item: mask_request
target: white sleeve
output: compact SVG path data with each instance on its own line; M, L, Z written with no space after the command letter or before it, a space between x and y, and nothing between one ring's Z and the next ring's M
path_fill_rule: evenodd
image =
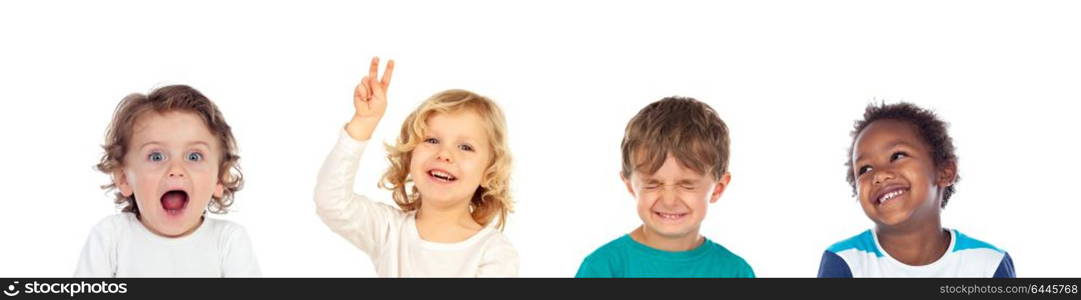
M366 197L353 193L353 187L359 162L367 141L358 141L349 136L343 127L337 143L320 169L315 189L315 201L318 215L331 230L340 235L365 252L374 260L378 260L379 250L386 244L391 228L391 224L395 219L404 215L398 208L373 201Z
M484 250L477 276L478 277L518 277L519 261L518 254L512 244L501 235L498 235Z
M244 228L239 225L234 225L232 230L227 231L225 239L225 244L222 265L222 273L223 277L260 277L261 273L250 239Z
M91 231L84 246L75 272L74 277L115 277L116 273L116 258L115 235L116 229L115 218L109 217L98 223Z

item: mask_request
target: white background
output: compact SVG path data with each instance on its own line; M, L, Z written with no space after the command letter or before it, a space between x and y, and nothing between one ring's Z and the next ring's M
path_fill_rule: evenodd
M934 109L950 124L960 159L961 182L944 213L944 224L1011 252L1019 276L1081 276L1079 225L1077 114L1081 97L1081 5L1071 1L779 1L631 3L616 1L418 3L401 1L339 2L94 2L4 1L0 5L0 225L0 276L71 276L89 229L100 219L117 211L100 186L109 178L91 168L100 158L105 129L117 102L126 95L173 83L192 84L219 105L238 138L247 188L238 193L235 212L224 217L248 228L265 276L372 276L369 258L324 226L315 214L312 193L317 170L352 111L351 94L372 56L391 57L399 63L390 92L390 108L373 138L390 142L405 116L424 98L443 89L465 88L494 98L506 111L515 163L513 192L518 205L505 232L521 254L521 276L573 276L585 254L641 224L619 178L619 144L626 122L644 105L669 95L693 96L714 106L731 129L731 188L710 210L701 232L746 258L760 277L814 277L824 248L872 226L851 194L843 175L850 127L870 101L909 101ZM374 187L386 165L383 150L373 146L363 160L356 191L389 200L389 194Z

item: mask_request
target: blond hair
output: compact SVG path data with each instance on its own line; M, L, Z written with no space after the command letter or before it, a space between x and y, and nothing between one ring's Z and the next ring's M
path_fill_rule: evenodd
M513 211L513 202L510 194L509 185L511 166L511 157L506 139L506 123L502 111L492 100L468 91L455 89L437 93L426 100L405 119L395 145L386 144L390 166L383 176L378 186L393 192L393 199L404 212L418 210L421 205L419 190L414 186L407 190L407 185L412 183L413 179L408 177L413 151L424 139L427 129L426 120L435 114L457 112L467 109L477 113L484 121L489 143L492 149L492 158L483 175L481 182L469 203L471 217L479 224L487 226L496 220L500 231L504 227L507 214Z
M127 154L136 121L142 116L151 112L162 113L175 111L192 113L200 117L209 130L218 140L222 148L222 157L219 163L219 172L218 177L224 187L223 197L213 197L209 207L210 212L224 214L233 203L234 194L243 187L243 176L239 168L236 142L230 127L215 104L194 88L184 85L170 85L153 90L149 95L134 93L123 98L116 108L111 122L107 130L105 143L102 147L105 151L96 167L100 171L109 175L123 167L123 158ZM114 202L121 207L123 212L130 212L139 215L139 209L134 195L125 196L117 190ZM116 190L116 183L101 186L107 190Z

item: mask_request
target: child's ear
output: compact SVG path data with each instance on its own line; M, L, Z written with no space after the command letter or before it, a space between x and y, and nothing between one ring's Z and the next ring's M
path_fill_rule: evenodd
M636 194L633 188L630 178L625 177L621 171L620 176L621 180L623 181L627 190L632 196L632 197L636 197Z
M725 172L721 177L716 183L712 192L710 196L710 203L714 203L719 200L719 199L725 190L731 179L730 173Z
M127 176L123 168L117 168L113 173L113 182L123 197L131 197L133 194L133 190L130 184L129 184Z
M222 199L224 196L224 189L225 191L224 182L229 179L230 173L227 171L222 173L220 177L219 175L219 179L214 188L213 197L216 199Z
M948 187L952 185L956 182L957 172L957 161L948 161L941 166L938 171L938 175L937 186L944 188Z
M224 195L224 185L220 179L219 181L215 187L213 195L215 199L222 199Z
M214 193L214 197L219 199L223 198L224 192L224 185L220 183L218 183L215 188Z

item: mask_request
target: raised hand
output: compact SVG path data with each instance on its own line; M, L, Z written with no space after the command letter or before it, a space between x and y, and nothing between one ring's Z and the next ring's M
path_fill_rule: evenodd
M389 60L383 75L381 79L378 79L379 57L373 57L371 62L368 76L364 77L356 87L354 93L354 101L355 113L351 121L347 124L346 129L350 136L358 140L368 140L385 111L387 104L386 92L389 87L393 72L394 64L394 60Z

